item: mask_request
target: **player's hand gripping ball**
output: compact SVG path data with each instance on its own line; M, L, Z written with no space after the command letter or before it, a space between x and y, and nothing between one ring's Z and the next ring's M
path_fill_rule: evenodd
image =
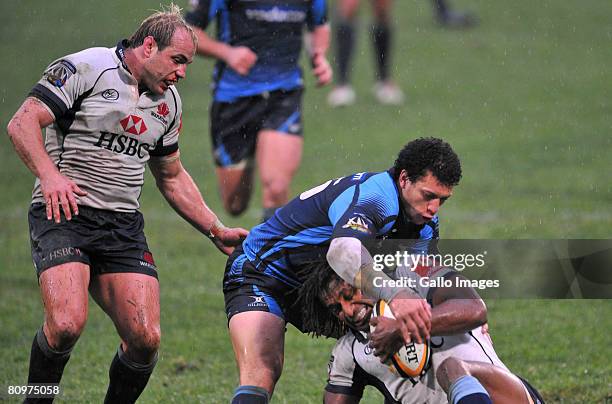
M391 361L393 366L402 377L418 378L426 373L430 366L431 354L429 341L423 344L412 342L403 346L399 351L392 356ZM385 317L395 319L388 304L383 300L379 300L375 305L372 315L374 317ZM371 333L375 328L371 326Z

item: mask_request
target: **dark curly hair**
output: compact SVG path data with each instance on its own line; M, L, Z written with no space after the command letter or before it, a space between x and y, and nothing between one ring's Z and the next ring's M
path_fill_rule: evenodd
M326 262L318 262L312 264L308 277L299 289L298 296L295 304L301 307L303 332L307 333L314 337L324 336L334 338L339 338L345 334L348 330L347 326L334 315L323 302L330 294L342 281L342 280Z
M458 184L462 175L461 164L459 158L448 143L441 139L430 137L425 138L418 138L406 144L399 154L395 162L393 169L394 180L397 181L402 170L406 170L410 181L414 182L426 175L428 171L443 185L448 186L454 186Z

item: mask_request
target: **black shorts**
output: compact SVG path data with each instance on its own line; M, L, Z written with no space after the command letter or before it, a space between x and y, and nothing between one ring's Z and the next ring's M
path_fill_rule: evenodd
M144 220L140 212L126 213L109 211L79 206L79 215L74 215L71 221L66 221L62 213L62 219L59 224L52 220L47 220L45 203L33 203L28 214L32 257L38 277L46 269L69 262L79 262L89 265L93 274L130 272L146 274L157 278L157 270L151 253L148 247L144 233Z
M302 310L298 305L294 304L297 299L299 289L292 288L256 269L243 253L242 248L238 246L228 259L225 270L223 286L226 314L229 321L233 315L244 312L253 311L262 311L271 313L294 325L298 330L303 331Z
M222 167L236 165L254 156L257 138L257 134L262 130L268 129L293 135L302 136L302 88L290 90L279 90L254 96L240 98L233 102L213 102L210 112L211 132L215 165Z

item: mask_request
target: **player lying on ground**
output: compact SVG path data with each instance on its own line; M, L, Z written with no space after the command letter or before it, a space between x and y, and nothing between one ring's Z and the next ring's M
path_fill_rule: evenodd
M305 326L313 330L314 335L336 336L346 327L346 333L338 341L333 350L329 366L329 377L325 393L325 404L346 404L359 402L366 384L374 386L385 396L385 403L464 403L543 403L537 391L524 380L511 373L496 355L489 336L483 327L487 318L486 306L473 288L432 288L420 286L418 290L419 295L428 300L432 306L431 338L430 342L431 360L416 377L402 376L395 365L389 362L390 356L379 348L386 345L393 346L396 352L403 344L396 320L382 317L371 318L375 301L364 296L359 289L353 287L341 279L326 265L318 265L304 285L299 301L304 310ZM459 276L455 271L443 268L432 268L426 269L422 267L418 273L400 268L396 275L416 279L422 277L452 279ZM375 325L375 331L370 333L370 324Z

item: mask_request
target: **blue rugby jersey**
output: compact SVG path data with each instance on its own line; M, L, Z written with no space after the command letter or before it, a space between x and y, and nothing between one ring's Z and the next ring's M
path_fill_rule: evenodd
M420 225L415 225L409 221L401 205L399 191L390 172L364 172L328 181L299 195L282 208L278 209L272 218L252 229L243 246L244 255L235 261L247 259L260 271L293 288L300 286L307 276L308 263L324 261L331 239L338 237L354 237L360 239L366 245L373 240L389 237L408 239L432 240L439 238L437 214L430 222ZM241 264L235 262L231 270L240 271ZM426 251L428 242L421 246Z
M257 62L246 76L241 76L222 61L217 62L213 76L213 89L215 101L230 102L240 97L250 96L280 89L289 90L303 86L302 73L298 63L302 45L302 37L304 25L310 30L327 22L327 11L326 0L194 0L192 10L184 16L189 24L205 29L212 20L216 20L217 30L217 39L234 47L245 46L251 49L257 56Z

